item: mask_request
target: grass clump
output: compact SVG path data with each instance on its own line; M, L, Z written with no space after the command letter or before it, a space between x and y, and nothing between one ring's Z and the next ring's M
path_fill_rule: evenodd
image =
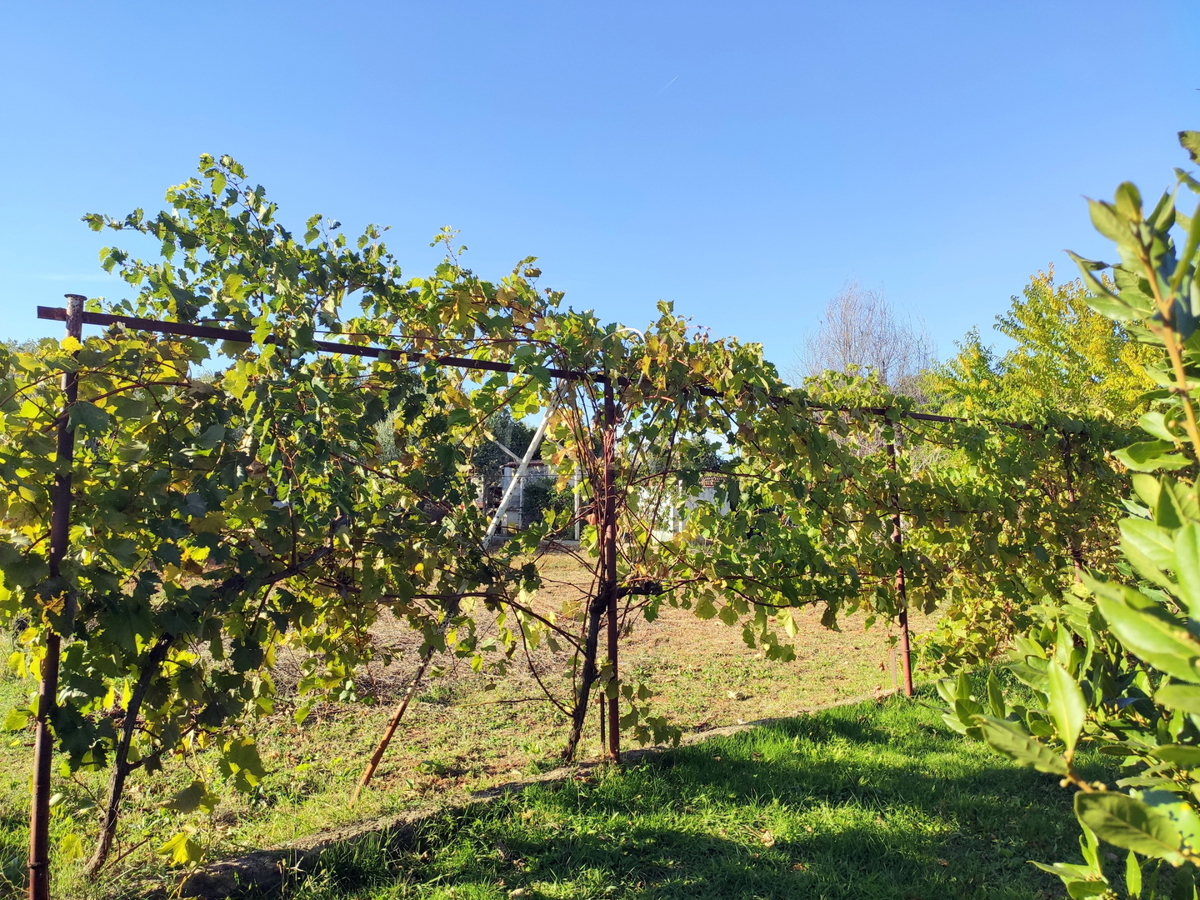
M1054 861L1077 857L1077 831L1068 794L1049 776L1013 766L984 746L950 733L930 708L895 699L824 711L666 753L625 769L601 770L580 780L534 786L520 794L426 823L413 841L390 842L385 838L331 851L293 880L285 895L293 900L571 898L854 898L987 898L991 900L1059 896L1060 882L1028 864L1027 859Z

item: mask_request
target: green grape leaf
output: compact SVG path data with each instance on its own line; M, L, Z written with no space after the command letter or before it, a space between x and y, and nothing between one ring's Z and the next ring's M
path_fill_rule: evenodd
M18 708L14 708L7 711L6 715L0 728L5 731L18 731L23 730L28 727L32 714L30 710Z
M71 406L68 418L71 429L80 428L85 432L95 435L106 433L112 422L112 418L109 413L89 401L78 401Z
M185 866L199 862L203 857L203 851L200 845L194 840L189 832L184 831L176 834L158 848L157 852L161 855L168 856L174 864Z
M242 738L229 741L224 746L219 768L225 776L233 779L235 787L242 792L247 792L254 788L266 774L254 742L251 738Z
M165 804L167 808L186 814L201 808L210 811L215 808L218 798L213 794L209 792L205 783L197 779L192 782L188 787L178 792Z

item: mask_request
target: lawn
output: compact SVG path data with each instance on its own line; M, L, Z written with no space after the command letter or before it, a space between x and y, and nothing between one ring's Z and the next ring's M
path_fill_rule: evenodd
M964 898L1032 898L1064 896L1060 882L1026 862L1078 859L1078 831L1070 811L1070 795L1050 776L1014 767L979 743L967 742L944 727L930 707L895 698L806 715L664 753L622 770L599 770L594 777L537 785L498 801L432 820L402 847L382 839L351 849L330 851L285 893L294 900L500 900L504 898L780 898L842 898L846 900Z

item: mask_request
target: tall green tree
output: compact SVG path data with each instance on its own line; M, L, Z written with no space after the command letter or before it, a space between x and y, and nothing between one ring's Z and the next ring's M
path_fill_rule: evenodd
M958 355L928 371L925 382L929 395L945 413L1040 421L1052 415L1132 424L1148 405L1144 395L1154 386L1146 367L1153 362L1153 352L1134 338L1126 324L1097 313L1089 304L1091 292L1080 278L1057 284L1052 266L1034 275L1020 296L1014 296L1008 313L998 317L995 329L1014 343L1003 355L986 345L978 331L973 331L960 343Z

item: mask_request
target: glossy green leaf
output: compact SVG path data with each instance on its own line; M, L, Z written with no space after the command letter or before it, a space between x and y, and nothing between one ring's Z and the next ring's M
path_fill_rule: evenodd
M1200 673L1195 665L1200 658L1200 642L1174 617L1159 605L1131 588L1101 582L1088 578L1086 583L1097 593L1097 606L1117 637L1128 650L1165 673L1184 681L1200 683Z
M1125 794L1105 791L1081 792L1075 795L1074 807L1077 817L1104 841L1151 858L1162 859L1175 866L1180 865L1184 859L1181 853L1182 837L1167 816L1156 812L1149 806Z
M987 685L990 712L994 718L1003 719L1007 714L1007 710L1003 692L993 670L989 670Z
M1149 520L1127 518L1120 521L1119 525L1123 540L1123 546L1132 546L1142 553L1156 566L1162 569L1175 569L1175 543L1169 530Z
M1067 761L1042 743L1020 731L1011 723L981 715L975 715L972 720L981 729L984 740L992 747L1020 764L1034 767L1039 771L1059 775L1066 775L1068 771Z
M1186 768L1200 768L1200 746L1188 746L1177 744L1162 744L1154 749L1154 755L1161 759L1171 762Z
M1073 677L1056 661L1051 661L1048 673L1048 710L1053 717L1058 730L1058 735L1065 745L1068 758L1072 755L1086 720L1086 704L1082 691Z
M1192 464L1188 458L1174 451L1176 446L1171 442L1157 440L1136 443L1116 451L1114 456L1131 469L1140 472L1153 472L1161 470L1174 470L1186 468Z
M1200 618L1200 523L1188 522L1176 533L1174 541L1175 561L1173 567L1181 598L1187 606L1194 618Z
M1186 684L1170 683L1158 689L1154 696L1155 702L1171 709L1177 709L1195 715L1200 715L1200 686Z
M1178 437L1168 426L1163 412L1155 410L1144 414L1138 419L1138 423L1141 428L1160 440L1174 444Z
M1126 858L1125 879L1127 893L1135 900L1141 896L1143 883L1141 866L1134 851L1130 850Z

